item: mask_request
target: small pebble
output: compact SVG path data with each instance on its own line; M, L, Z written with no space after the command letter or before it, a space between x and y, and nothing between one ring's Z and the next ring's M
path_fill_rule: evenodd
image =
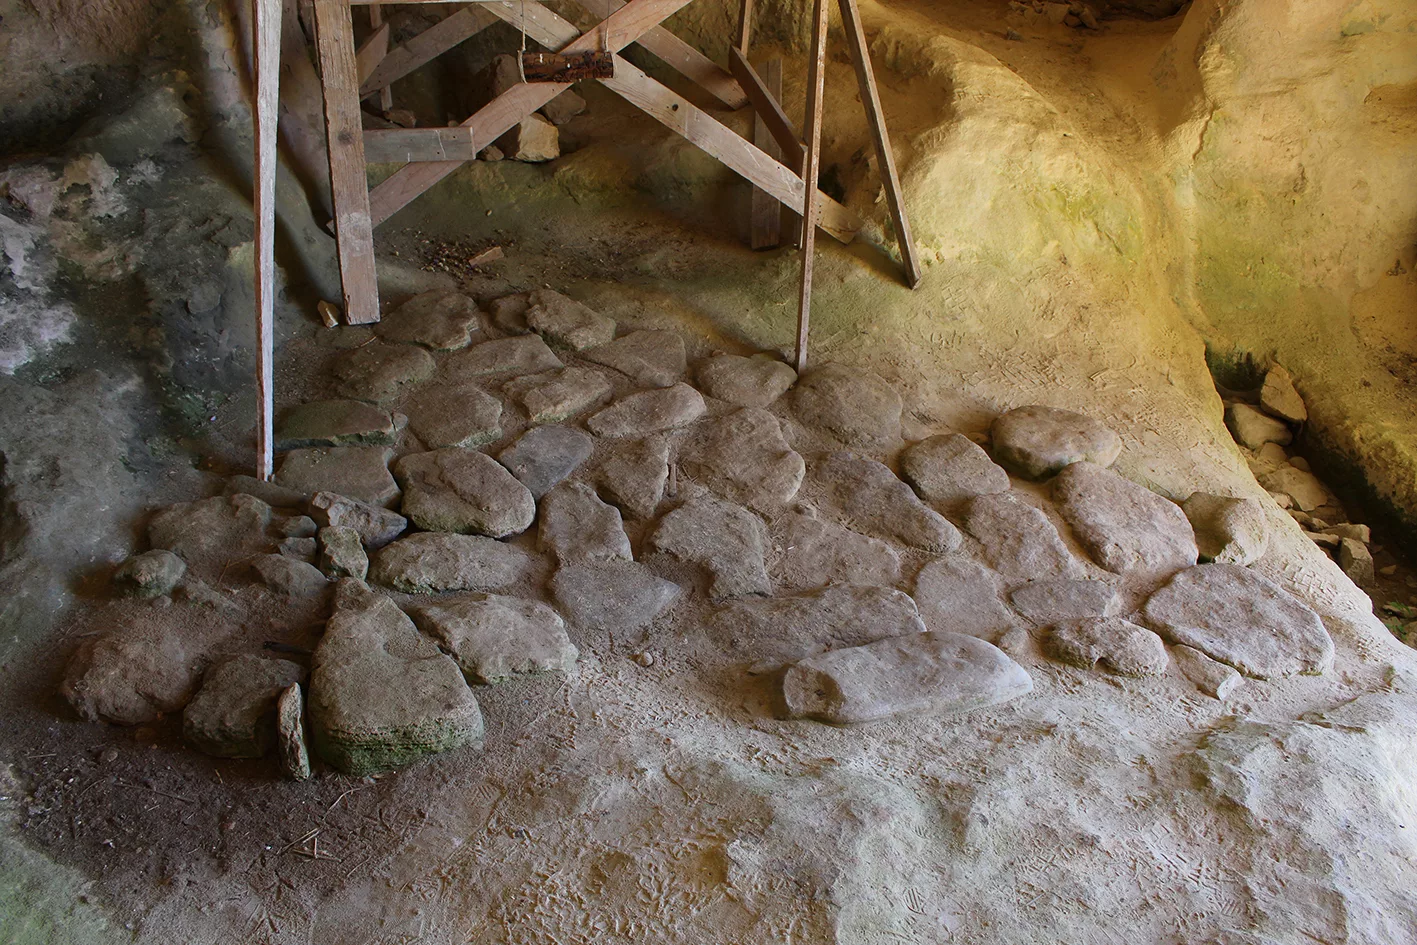
M1379 569L1378 573L1383 576L1391 576L1395 574L1397 570L1397 565L1390 565Z
M108 747L100 753L98 761L102 764L111 764L119 758L119 751L114 747Z
M649 667L654 664L655 659L652 653L647 651L636 654L632 657L635 662L643 667Z

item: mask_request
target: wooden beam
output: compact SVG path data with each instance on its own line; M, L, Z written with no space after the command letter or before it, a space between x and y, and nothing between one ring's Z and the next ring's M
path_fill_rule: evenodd
M746 58L751 43L752 21L754 6L754 0L741 0L735 43L730 49L735 49Z
M256 0L253 11L254 55L255 150L253 207L256 227L255 300L257 351L256 364L258 413L256 478L269 482L273 475L274 271L275 197L278 122L280 55L283 10L281 0Z
M356 72L358 81L362 85L388 52L390 25L386 23L377 27L366 39L356 52ZM371 13L379 8L370 6Z
M780 106L780 91L775 97L753 67L737 48L729 48L730 69L744 89L754 109L782 150L784 163L795 169L800 169L804 150L800 136L792 122Z
M893 151L889 139L857 0L839 0L843 22L872 136L877 153L880 172L885 185L895 233L905 269L907 284L913 289L921 281L922 273L918 255L912 239Z
M472 4L456 12L389 52L373 72L362 82L360 90L361 98L385 88L445 52L499 21L477 4Z
M381 110L386 113L393 108L393 97L392 90L389 84L385 84L378 92L378 103ZM384 24L382 8L379 4L369 6L369 15L371 27L376 30ZM361 86L368 78L368 74L361 72L360 76ZM386 56L388 51L386 42L384 53Z
M751 196L750 229L750 242L754 251L777 247L781 241L781 227L783 207L774 197L753 185ZM759 112L755 115L754 130L754 143L772 158L781 159L781 149ZM764 85L775 102L780 99L782 92L782 58L774 57L765 63Z
M695 83L729 107L736 110L749 102L745 92L731 74L693 47L681 40L666 28L660 26L647 31L637 40L637 44ZM596 16L603 16L623 6L624 0L573 0L579 7Z
M823 115L828 11L827 0L814 0L812 47L809 65L806 112L806 152L802 167L803 180L813 185L806 188L803 202L801 234L803 259L796 352L796 368L800 376L806 370L814 261L816 220L818 216L815 183L819 175L821 134Z
M335 232L343 291L343 306L348 324L376 323L380 317L367 181L352 25L348 0L314 0L317 45L321 67Z

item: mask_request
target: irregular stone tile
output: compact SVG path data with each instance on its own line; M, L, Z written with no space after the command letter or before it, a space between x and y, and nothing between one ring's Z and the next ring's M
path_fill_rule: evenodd
M480 709L458 666L423 635L392 601L351 578L340 582L335 609L312 660L309 708L313 746L321 758L347 774L361 776L402 766L425 756L454 749L481 740L484 730Z
M505 389L508 395L522 404L531 423L536 424L562 422L609 400L613 391L607 378L598 370L580 367L569 367L553 373L532 376L515 381Z
M760 408L744 408L733 413L701 424L680 448L680 467L683 472L725 498L763 512L772 511L791 501L802 483L806 466L801 456L790 447L783 435L776 417Z
M619 438L642 437L691 424L702 416L706 408L701 395L693 388L681 382L671 387L632 394L591 416L587 422L587 427L598 436Z
M277 545L278 554L313 565L317 559L318 546L315 538L285 538Z
M305 733L305 711L302 691L299 683L294 683L282 692L277 701L276 718L278 755L282 772L288 778L295 780L308 780L312 775Z
M530 332L526 319L526 312L530 304L526 293L520 293L499 298L490 303L488 310L493 324L504 333L511 335L522 335Z
M686 369L686 357L683 339L676 332L657 330L639 330L631 333L603 346L584 350L582 357L620 372L641 386L662 388L671 386L680 380Z
M706 628L715 645L734 659L749 664L749 673L767 673L786 665L830 650L861 646L884 638L918 634L926 631L914 599L892 588L857 585L836 585L794 597L737 600L719 609L710 617Z
M958 546L961 536L949 521L923 503L910 487L900 480L883 464L839 450L814 466L814 475L823 487L823 507L843 517L862 531L936 553L948 553Z
M1013 409L997 417L991 427L991 441L994 457L1000 464L1024 477L1036 480L1047 478L1073 463L1087 461L1103 467L1110 466L1120 453L1121 441L1114 431L1092 418L1070 411L1037 405Z
M1337 560L1340 567L1349 578L1360 587L1372 587L1376 581L1375 564L1371 553L1363 542L1352 538L1341 538L1338 549Z
M783 679L783 698L789 717L809 718L840 725L860 724L898 716L957 715L1008 701L1031 692L1033 682L1025 670L1001 651L981 639L962 634L936 632L889 638L859 647L837 650L801 661L789 669Z
M571 644L561 617L549 606L535 601L495 595L480 595L442 600L418 609L413 615L419 628L437 641L454 658L465 675L473 682L491 684L514 675L573 670L579 654L577 648Z
M1169 663L1166 646L1157 634L1118 617L1090 617L1061 623L1051 628L1048 638L1050 650L1056 658L1071 665L1091 669L1098 666L1114 674L1138 677L1164 674Z
M394 400L412 387L433 377L437 366L431 355L420 347L379 344L375 343L348 351L339 356L332 368L337 393L344 397L379 403Z
M593 438L578 430L555 425L537 427L528 431L496 457L529 491L538 501L554 487L569 477L593 452Z
M929 437L907 448L901 458L902 475L923 499L930 502L953 503L978 495L1002 493L1010 490L1010 481L1004 469L994 463L983 449L965 436L956 433Z
M389 413L365 402L353 400L328 400L301 404L284 412L276 429L276 450L284 450L315 446L391 445L397 437L397 429Z
M1042 578L1084 577L1082 565L1064 545L1051 521L1040 511L1024 502L1011 492L975 497L965 507L963 522L965 529L983 545L986 561L1010 586Z
M527 326L553 346L579 351L608 344L614 339L616 328L615 321L560 293L549 289L541 289L528 293L528 307L525 314Z
M1118 600L1116 588L1100 581L1057 579L1045 579L1028 583L1014 590L1010 597L1013 607L1036 627L1093 617L1110 616Z
M1295 506L1307 512L1323 507L1327 502L1327 491L1319 480L1310 473L1289 465L1285 465L1274 471L1260 477L1260 482L1268 491L1283 493L1291 497Z
M1259 560L1266 553L1270 532L1263 508L1257 500L1236 498L1197 492L1191 495L1181 506L1192 526L1201 560L1228 564L1247 565Z
M561 564L632 559L631 547L623 526L620 512L614 507L603 502L588 485L577 482L564 484L547 494L540 506L538 544L540 550L550 551L557 562Z
M648 519L654 516L663 497L669 474L669 448L665 437L656 435L637 442L617 444L617 448L598 465L595 476L597 486L603 496L632 518Z
M1282 446L1291 443L1294 435L1287 425L1245 404L1232 404L1227 407L1225 413L1225 423L1237 442L1248 449L1258 450L1268 443L1274 443Z
M318 569L331 580L346 577L352 577L362 581L367 577L368 559L358 532L351 527L336 527L321 528L319 535L320 552L318 562Z
M669 609L681 594L681 588L675 583L659 578L642 565L634 562L601 562L563 566L555 572L550 584L555 602L571 623L589 629L625 631L644 626Z
M154 549L171 551L181 557L192 570L214 578L230 562L267 550L271 541L268 529L272 519L271 508L255 497L240 494L228 497L217 497L169 506L155 514L148 525L148 541Z
M270 750L276 735L275 717L277 700L287 687L299 683L305 676L305 668L291 661L244 655L218 662L207 669L200 689L183 712L183 734L188 744L209 755L227 758L260 758Z
M225 496L244 494L257 498L275 508L303 508L309 500L309 496L299 491L280 486L273 482L266 482L247 475L237 475L228 478L223 492Z
M857 533L836 524L792 511L778 518L773 525L776 564L772 574L779 586L791 589L807 589L833 584L855 583L870 585L890 585L899 580L901 564L897 552L886 542Z
M759 519L746 509L708 496L690 500L661 519L648 541L648 548L703 567L710 575L709 598L716 601L752 595L770 595L772 588L765 567L765 530Z
M529 491L504 467L491 457L479 452L454 448L407 455L397 462L395 472L404 489L402 513L418 527L431 531L481 534L496 538L519 534L533 523L536 512L535 503Z
M147 599L165 596L173 590L185 574L187 567L182 558L168 550L157 549L128 557L113 574L113 583L119 593L125 596Z
M1286 369L1276 364L1267 371L1261 391L1260 403L1265 412L1291 423L1302 423L1307 421L1308 415L1304 402L1294 386L1292 377Z
M476 448L501 438L502 401L473 384L463 383L454 385L429 385L413 396L402 408L409 418L410 429L424 445L431 449L454 447Z
M530 562L526 552L488 537L426 532L411 534L383 548L371 561L370 581L406 593L436 593L446 591L489 591L504 587L520 579L528 569Z
M261 583L275 593L298 598L314 598L322 596L329 589L329 582L317 567L300 560L280 554L265 554L256 556L251 561L251 566Z
M805 424L825 432L848 446L880 452L893 450L900 445L902 403L899 395L891 385L874 373L854 370L841 365L828 364L811 371L799 380L793 393L792 408L798 419Z
M438 351L452 351L466 348L480 331L480 311L475 301L456 291L434 290L416 296L386 315L374 326L374 330L384 341L405 344L416 344Z
M1084 461L1069 465L1053 481L1052 492L1060 512L1093 560L1112 573L1166 574L1194 565L1199 557L1194 533L1186 516L1177 504L1105 468Z
M506 374L524 375L541 373L562 368L563 364L538 335L527 334L483 342L448 357L444 362L447 376L455 382Z
M1226 700L1243 681L1243 677L1233 668L1210 658L1200 651L1189 646L1177 645L1173 651L1176 663L1183 675L1201 691L1221 701Z
M998 576L979 563L964 558L948 557L935 559L926 564L916 577L913 595L927 628L931 630L967 634L992 641L1018 624L1017 620L1000 599L1001 589Z
M744 357L724 354L717 355L699 363L695 374L701 389L706 395L738 406L765 408L777 401L797 380L797 374L790 366L768 356Z
M294 450L286 454L275 480L280 484L310 494L325 492L334 493L373 505L388 506L399 498L399 488L387 466L393 451L383 447L332 447Z
M310 500L310 513L319 527L349 527L356 531L367 549L376 550L385 546L399 536L408 527L407 519L393 511L330 492L319 492Z
M1146 621L1173 642L1190 646L1255 678L1265 679L1289 676L1297 673L1319 675L1332 666L1334 645L1317 614L1278 585L1247 568L1225 564L1204 564L1181 572L1148 599L1144 612Z

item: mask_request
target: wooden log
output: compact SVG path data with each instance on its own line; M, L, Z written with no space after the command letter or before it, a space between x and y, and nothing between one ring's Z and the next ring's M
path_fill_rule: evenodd
M348 324L365 324L379 321L378 291L359 101L352 24L347 0L314 0L317 44L321 66L334 223L343 294L343 306Z
M777 247L781 241L782 204L769 194L754 185L751 196L750 235L751 245L754 250L762 250ZM781 149L760 114L755 114L754 143L772 158L781 159ZM774 57L765 64L764 86L775 102L780 100L782 85L782 61L780 57Z
M255 301L257 352L256 362L258 413L256 478L269 482L273 475L274 272L275 197L282 18L283 14L281 0L256 0L253 11L254 51L255 154L253 208L256 228Z
M815 232L818 215L815 183L819 175L821 135L823 114L828 12L827 0L815 0L813 17L812 52L810 56L806 108L806 150L802 168L802 179L813 184L804 189L801 234L803 259L796 352L796 368L799 374L806 372L815 246Z
M572 83L588 79L598 79L614 77L614 56L607 51L589 51L566 54L538 52L526 52L521 55L522 78L527 82L549 82Z
M917 252L912 239L893 151L891 147L857 0L838 0L851 53L879 164L886 191L896 237L904 265L907 284L913 288L920 283L922 272Z
M386 113L393 108L393 101L392 88L387 84L379 89L378 98L379 108ZM376 4L369 7L369 15L371 28L377 31L384 25L381 5ZM371 73L360 70L361 87L366 81ZM386 37L380 59L388 54L388 41Z
M407 75L438 56L470 38L498 21L480 5L472 4L458 11L391 51L361 85L360 93L362 98L387 87L393 82Z

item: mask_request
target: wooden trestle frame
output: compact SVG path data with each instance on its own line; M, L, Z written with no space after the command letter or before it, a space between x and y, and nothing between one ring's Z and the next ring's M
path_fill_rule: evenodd
M534 0L482 0L468 4L411 40L389 49L389 30L372 0L311 0L324 103L333 210L345 316L351 325L380 320L373 240L376 227L570 86L562 83L515 84L456 127L363 130L359 101L377 95L387 109L390 84L498 21L507 22L549 50L562 53L605 50L615 53L636 42L732 109L751 104L771 146L765 151L616 54L613 77L596 80L754 184L754 245L774 245L769 200L799 213L803 262L796 355L797 369L805 370L816 229L848 243L863 223L856 213L805 182L818 180L829 0L815 0L804 142L780 106L780 66L769 65L766 82L748 60L753 0L741 0L740 20L727 71L659 25L691 0L573 0L601 22L584 32ZM257 304L261 422L258 438L258 476L271 476L272 239L281 0L255 0L256 120ZM917 285L920 275L856 0L838 1L885 186L908 285ZM358 51L353 42L352 6L371 6L373 33ZM401 163L406 165L371 190L367 183L367 163ZM403 0L407 2L463 2L467 0Z

